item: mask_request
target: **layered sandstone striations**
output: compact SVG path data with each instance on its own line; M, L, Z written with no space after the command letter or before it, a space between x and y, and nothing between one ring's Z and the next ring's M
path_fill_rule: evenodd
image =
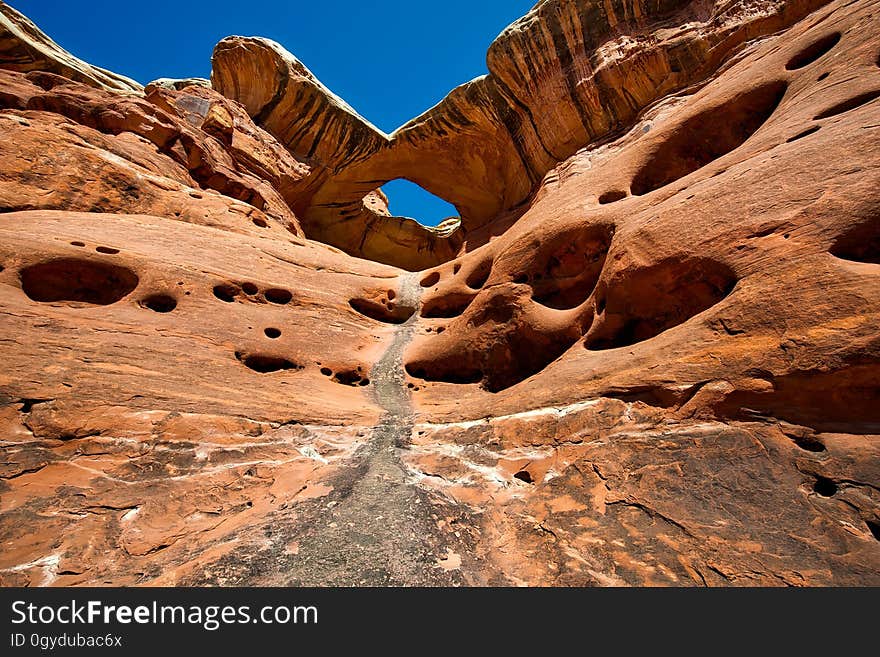
M453 90L442 102L389 135L380 132L324 87L294 56L267 39L232 37L219 42L214 54L213 84L220 92L243 103L252 117L297 155L313 164L311 190L295 207L317 237L350 253L410 269L420 269L447 259L464 247L478 247L511 223L547 172L581 148L626 129L640 112L663 96L702 82L749 40L776 32L821 4L818 0L775 0L771 2L697 3L681 0L602 3L577 0L546 0L502 33L489 49L486 62L490 73ZM403 219L379 220L361 201L370 190L395 178L407 178L455 205L461 215L461 229L440 233Z
M877 2L621 2L544 0L489 48L489 75L454 90L444 102L387 136L337 98L277 43L233 36L216 46L211 87L202 81L156 81L140 93L107 90L51 63L21 70L19 56L0 57L0 304L4 369L0 379L0 580L5 584L312 584L801 585L880 584L880 192L880 32ZM462 221L435 232L390 215L380 185L399 176L411 179L457 205ZM28 33L6 43L3 53L31 51L48 38Z

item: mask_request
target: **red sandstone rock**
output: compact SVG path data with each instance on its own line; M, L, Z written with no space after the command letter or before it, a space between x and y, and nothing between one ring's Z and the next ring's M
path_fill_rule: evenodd
M144 98L97 89L46 71L0 73L0 304L4 369L0 377L0 582L7 584L847 585L880 583L880 409L878 128L880 124L880 40L873 2L626 3L618 8L578 0L546 0L501 35L489 52L490 76L453 91L440 106L387 137L363 122L276 43L231 38L217 46L213 81L220 93L197 83L149 84ZM406 174L459 205L463 224L450 241L389 215L376 183ZM297 100L274 82L279 71L311 101L312 114L297 115ZM284 118L304 121L298 137L281 130ZM351 254L422 270L414 274Z

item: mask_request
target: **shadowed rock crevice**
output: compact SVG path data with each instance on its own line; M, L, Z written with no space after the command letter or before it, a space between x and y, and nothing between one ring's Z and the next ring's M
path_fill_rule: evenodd
M815 120L819 120L829 118L858 108L880 97L880 90L875 90L863 93L841 102L825 110L814 117Z

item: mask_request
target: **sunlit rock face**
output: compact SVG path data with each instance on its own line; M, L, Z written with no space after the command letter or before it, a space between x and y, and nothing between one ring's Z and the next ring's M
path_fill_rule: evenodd
M145 87L79 61L2 2L0 70L0 349L5 365L0 376L0 582L6 585L146 584L185 585L880 585L880 191L880 36L875 3L799 1L713 3L545 0L503 32L488 50L489 75L453 90L441 104L388 135L369 125L279 44L259 38L225 38L215 49L211 81L162 79ZM432 229L391 213L381 185L404 177L454 204L460 216Z

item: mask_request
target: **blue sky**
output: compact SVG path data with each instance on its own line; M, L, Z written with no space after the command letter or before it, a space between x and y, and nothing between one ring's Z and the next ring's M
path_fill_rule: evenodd
M233 34L273 38L293 53L329 87L373 123L388 133L438 102L454 87L486 72L485 55L488 46L504 27L527 12L536 0L445 0L436 3L417 0L372 1L350 0L300 2L288 0L75 0L6 0L9 4L27 15L54 40L80 58L145 83L159 77L209 77L212 47L222 38ZM429 225L456 213L452 207L412 185L393 183L386 187L394 214L413 217Z

